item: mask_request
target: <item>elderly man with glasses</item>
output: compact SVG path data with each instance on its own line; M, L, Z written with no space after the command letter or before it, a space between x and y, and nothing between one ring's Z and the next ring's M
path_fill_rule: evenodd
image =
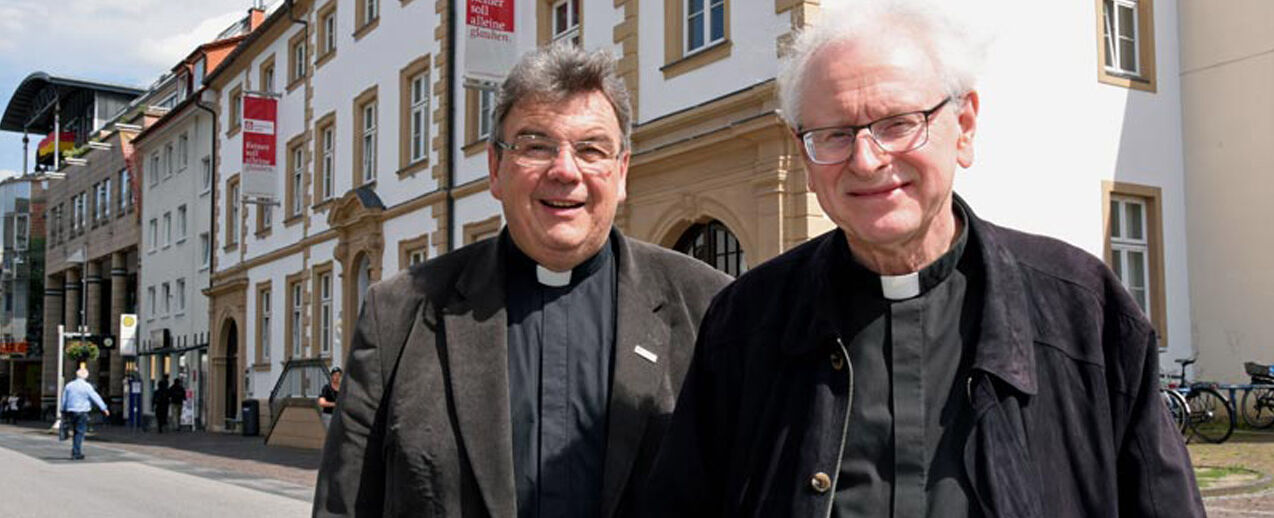
M623 236L612 224L618 204L625 198L631 127L628 94L609 55L567 45L544 48L524 56L501 85L494 113L494 129L488 152L490 191L502 204L507 226L499 235L416 266L369 288L347 361L344 383L326 443L315 498L314 515L557 517L632 516L667 424L693 350L698 324L712 297L730 278L693 258Z
M799 35L785 59L778 84L783 112L803 155L809 185L836 229L749 271L717 297L703 321L694 359L651 481L650 516L931 517L994 516L1015 517L1203 516L1202 505L1181 436L1172 428L1159 395L1156 334L1140 309L1101 260L1057 240L1006 229L982 220L952 191L955 170L972 165L979 100L972 74L983 46L937 6L917 1L859 1L824 11L817 26Z

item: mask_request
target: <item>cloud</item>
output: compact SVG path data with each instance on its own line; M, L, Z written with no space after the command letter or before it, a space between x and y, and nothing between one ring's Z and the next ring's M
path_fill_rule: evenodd
M54 5L44 0L6 0L0 6L0 68L28 72L42 71L93 80L125 83L142 86L150 84L198 45L209 41L224 29L246 14L246 2L239 0L168 1L158 0L74 0Z

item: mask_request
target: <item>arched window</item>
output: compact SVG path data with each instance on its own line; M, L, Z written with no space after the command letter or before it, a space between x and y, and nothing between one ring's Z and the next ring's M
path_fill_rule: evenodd
M718 221L714 220L708 222L694 225L685 231L673 249L698 259L732 276L736 277L747 271L746 257L735 235L724 225Z

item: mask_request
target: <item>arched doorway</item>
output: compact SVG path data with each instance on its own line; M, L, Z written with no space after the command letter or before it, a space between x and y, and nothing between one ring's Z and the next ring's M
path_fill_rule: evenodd
M223 372L224 378L224 417L228 419L235 419L238 414L238 387L237 374L238 335L236 323L231 319L226 325L224 337L225 341L225 368Z
M710 219L710 221L693 225L684 232L675 245L674 249L698 259L723 272L736 277L747 271L748 268L745 255L736 236L720 221Z

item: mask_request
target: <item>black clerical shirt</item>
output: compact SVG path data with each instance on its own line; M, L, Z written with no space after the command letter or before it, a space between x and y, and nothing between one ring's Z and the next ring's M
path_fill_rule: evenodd
M949 251L917 274L918 292L900 299L896 292L887 297L880 276L854 261L843 234L838 234L841 266L831 279L842 293L838 306L844 309L841 327L853 373L853 397L840 471L836 481L835 517L961 517L969 515L971 494L963 469L962 453L972 420L963 380L971 361L981 312L981 270L976 253L963 253L970 236L966 225Z
M545 271L516 247L505 231L501 238L507 257L508 356L513 462L519 518L597 516L600 508L615 329L617 269L610 239L600 252L565 275Z

